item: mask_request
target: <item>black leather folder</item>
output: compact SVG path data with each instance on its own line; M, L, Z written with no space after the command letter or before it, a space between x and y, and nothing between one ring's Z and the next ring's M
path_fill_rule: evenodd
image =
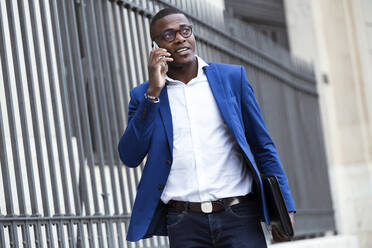
M270 221L270 225L274 228L276 228L281 235L289 239L294 236L294 232L288 212L278 181L276 177L271 175L261 175L263 183L265 193L266 201L268 206Z

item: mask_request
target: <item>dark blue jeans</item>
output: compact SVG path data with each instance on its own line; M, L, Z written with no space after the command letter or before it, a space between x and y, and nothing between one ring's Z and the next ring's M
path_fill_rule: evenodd
M167 226L170 245L170 248L263 248L267 247L265 239L259 219L259 211L256 199L250 201L234 205L221 212L208 214L169 209L167 216Z

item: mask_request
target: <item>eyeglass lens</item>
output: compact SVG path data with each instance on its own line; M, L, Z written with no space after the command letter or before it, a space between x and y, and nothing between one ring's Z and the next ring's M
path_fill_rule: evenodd
M183 27L179 30L168 30L162 33L162 37L167 41L173 41L176 37L176 33L178 32L180 33L182 37L187 38L191 36L192 32L192 28L190 27Z

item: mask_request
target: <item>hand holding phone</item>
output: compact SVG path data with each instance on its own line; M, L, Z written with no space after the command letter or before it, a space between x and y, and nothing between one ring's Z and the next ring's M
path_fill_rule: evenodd
M162 66L166 73L168 70L168 66L167 62L163 62L162 65ZM154 48L160 48L156 42L154 40L152 43ZM161 56L162 59L164 56Z
M171 55L167 50L163 48L159 48L159 46L155 43L157 42L153 42L153 49L151 50L148 62L149 85L147 92L147 95L157 97L159 96L162 89L165 85L165 76L168 69L167 61L168 62L174 61Z

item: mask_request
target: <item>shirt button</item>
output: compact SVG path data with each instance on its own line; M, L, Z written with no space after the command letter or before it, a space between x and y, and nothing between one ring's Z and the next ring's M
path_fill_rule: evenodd
M158 187L159 191L160 190L164 189L164 185L163 184L159 184Z
M166 160L167 164L171 165L169 164L171 164L171 160L167 160L167 162Z

